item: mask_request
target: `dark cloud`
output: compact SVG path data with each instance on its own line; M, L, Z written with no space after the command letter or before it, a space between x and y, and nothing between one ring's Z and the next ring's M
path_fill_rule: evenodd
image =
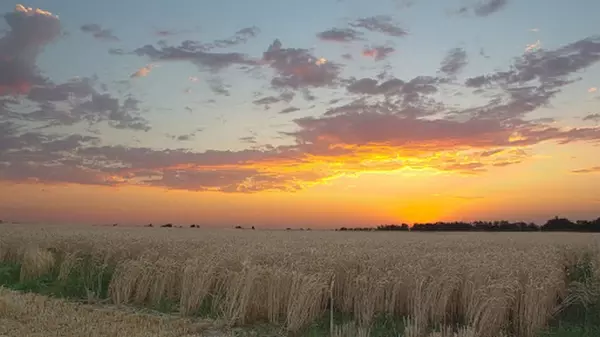
M378 94L400 94L404 88L405 82L399 79L393 78L381 83L374 79L368 78L364 78L352 81L347 87L347 90L352 93L365 94L371 95Z
M485 17L497 12L503 9L508 4L508 0L479 0L479 2L469 5L460 7L455 13L462 15L466 15L471 12L476 16Z
M214 42L202 46L207 49L218 48L223 48L233 46L247 42L251 38L257 36L260 31L258 27L253 26L238 30L233 36L226 39L215 40Z
M119 38L112 33L112 30L101 28L103 27L97 24L85 24L80 27L81 31L87 33L92 34L93 37L97 39L108 41L119 41Z
M594 114L590 114L584 117L583 116L583 121L590 121L598 123L600 123L600 113L596 113Z
M347 28L343 29L337 28L334 28L318 33L317 36L320 39L325 41L348 42L352 41L361 40L362 33L359 32L353 29Z
M176 47L170 46L161 46L157 48L151 45L146 45L135 50L134 53L139 56L146 56L155 61L189 61L201 67L213 70L217 70L234 65L258 65L257 61L251 59L245 55L238 53L216 53L204 51L205 47L194 41L186 40Z
M302 130L288 134L297 138L298 143L320 143L358 146L380 144L410 150L429 152L436 151L458 150L462 148L495 148L503 146L524 146L536 144L545 141L555 141L562 144L579 141L600 142L600 128L578 128L566 130L552 127L543 127L526 123L520 123L508 124L498 120L480 118L467 120L463 122L444 119L424 119L404 116L399 114L389 114L367 111L362 113L354 112L322 117L307 117L295 120Z
M300 109L295 107L289 107L284 109L279 112L281 114L286 114L291 113L297 111L301 110Z
M7 13L3 17L10 28L0 40L0 96L11 94L23 94L28 92L32 85L45 83L46 79L40 74L36 64L37 58L45 46L60 36L61 27L58 18L50 13L17 5L15 11Z
M83 122L90 124L95 124L101 122L108 122L110 126L119 129L126 129L146 131L150 129L149 122L140 115L139 101L132 97L128 97L122 101L107 94L99 93L94 87L94 80L87 78L81 78L57 85L51 84L36 86L31 89L27 97L30 102L36 104L37 109L30 112L13 113L11 117L18 120L25 121L43 123L45 127L60 125L72 125Z
M275 104L281 102L289 103L294 99L295 95L294 93L289 91L285 91L278 96L267 96L253 101L253 104L257 105L261 105L265 106L266 110L270 108L270 105Z
M501 90L502 94L497 94L487 105L472 109L466 109L461 112L492 118L509 119L518 117L520 118L540 107L548 105L551 98L561 91L563 87L577 80L572 75L600 61L600 37L589 37L564 46L554 50L541 50L526 54L516 59L513 65L507 70L473 77L466 80L465 85L473 88ZM485 89L479 91L485 93Z
M392 16L382 15L358 19L350 24L352 27L357 28L365 29L369 31L381 33L396 37L403 37L409 33L397 23L393 21Z
M597 167L592 167L590 168L573 170L572 172L575 173L585 174L586 173L600 173L600 166L595 166Z
M240 137L239 140L240 141L244 143L255 144L257 143L256 136L248 136L244 137Z
M0 124L0 180L21 181L32 180L52 183L65 182L89 184L101 184L105 182L88 169L80 165L79 160L74 157L74 152L82 146L95 145L100 139L93 137L76 135L66 136L56 136L30 132L22 132L13 124L5 122Z
M263 60L276 70L278 75L270 82L274 87L299 89L303 87L320 87L336 85L340 70L340 66L332 62L327 61L323 63L319 62L321 59L312 55L307 49L287 48L283 48L281 41L277 38L263 54Z
M427 108L437 105L429 96L437 92L440 81L438 78L426 76L420 76L414 78L407 82L395 78L391 78L380 83L376 79L365 78L351 81L347 88L349 92L357 94L370 95L383 95L387 97L394 97L397 101L384 103L385 109L402 111L411 115L416 114L428 114ZM382 104L377 104L380 109ZM348 107L354 109L353 105ZM362 101L360 105L362 108Z
M470 87L480 87L485 85L498 84L507 85L524 84L537 81L543 86L547 88L556 88L570 83L569 75L584 69L594 64L600 60L600 35L583 39L559 48L555 50L541 50L534 52L525 54L516 60L512 67L507 71L498 72L491 74L483 75L468 79L465 84Z
M508 4L508 0L483 0L476 4L473 8L473 12L478 16L487 16L501 10Z
M177 141L189 141L193 140L196 136L197 133L202 131L204 129L198 129L193 132L187 133L188 134L175 135L171 135L167 134L167 137Z
M498 121L488 120L470 120L462 123L439 119L435 120L429 120L414 118L408 118L395 114L385 114L367 111L360 113L349 113L328 117L307 117L295 120L302 130L291 134L302 143L312 143L321 141L325 138L329 144L350 144L354 145L383 144L396 147L409 147L413 149L434 151L445 150L462 146L475 147L484 147L504 145L509 145L508 138L513 131L505 128Z
M442 62L441 65L440 71L450 76L455 75L461 71L467 64L467 54L465 50L461 48L455 48L450 50Z

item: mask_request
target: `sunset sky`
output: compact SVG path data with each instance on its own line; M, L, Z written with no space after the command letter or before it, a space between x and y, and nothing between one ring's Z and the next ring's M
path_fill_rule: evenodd
M461 0L439 1L411 0L326 0L316 1L162 0L95 1L39 0L26 3L0 2L0 219L27 222L146 224L170 222L183 224L327 227L447 220L520 220L542 222L557 215L581 220L600 217L600 25L598 0Z

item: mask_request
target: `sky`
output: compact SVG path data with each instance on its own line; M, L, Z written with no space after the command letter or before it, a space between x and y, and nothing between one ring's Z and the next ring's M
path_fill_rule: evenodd
M585 220L600 217L600 30L599 1L525 0L376 0L236 1L155 0L101 1L33 0L27 3L0 2L0 219L27 222L147 224L168 222L214 226L313 227L364 226L390 223L465 220L521 220L541 223L555 215Z

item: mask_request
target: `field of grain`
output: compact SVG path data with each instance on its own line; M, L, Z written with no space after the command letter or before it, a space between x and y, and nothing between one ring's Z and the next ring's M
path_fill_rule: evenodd
M99 304L148 308L192 318L211 318L229 327L269 324L278 328L279 333L289 335L392 336L420 337L446 336L475 337L512 336L527 337L538 336L560 316L574 310L576 316L595 314L589 307L597 303L600 277L600 237L592 234L538 233L440 233L296 231L264 231L145 228L3 225L0 229L0 262L5 271L0 279L5 285L18 284L17 288ZM394 326L383 332L378 331L383 321Z

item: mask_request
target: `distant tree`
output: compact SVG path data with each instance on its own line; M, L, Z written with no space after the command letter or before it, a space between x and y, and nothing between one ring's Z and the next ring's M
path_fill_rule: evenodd
M569 220L565 218L559 218L558 216L554 218L547 221L542 227L542 231L575 231L577 225Z
M286 228L287 231L291 231L292 229L288 227L289 228Z
M197 225L194 224L190 225L190 228L196 228L196 226Z
M253 230L255 230L255 227L253 226L250 228Z
M235 229L243 229L243 227L238 225L239 226L235 226Z
M166 224L160 226L163 228L171 228L174 226L170 223Z
M118 226L118 225L119 224L115 223L111 226L115 227Z
M153 227L153 224L147 224L149 225L145 225L145 227L151 227L149 228Z

